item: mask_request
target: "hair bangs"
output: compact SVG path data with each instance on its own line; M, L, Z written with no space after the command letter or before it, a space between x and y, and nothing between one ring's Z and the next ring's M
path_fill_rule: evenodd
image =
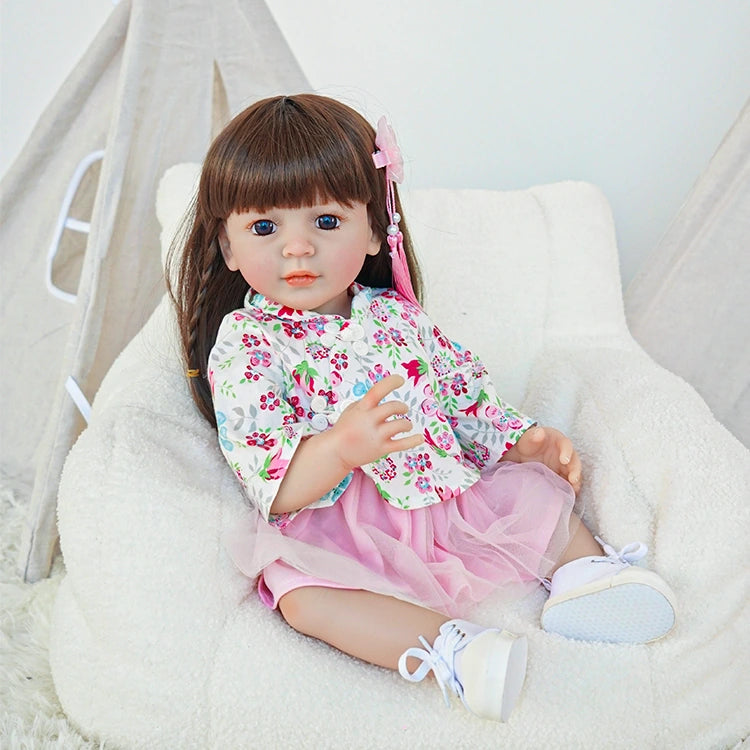
M351 124L342 122L329 111L317 111L314 107L302 106L295 100L281 99L271 111L263 111L255 123L250 116L243 117L232 136L215 143L217 159L207 159L207 164L221 165L220 174L211 175L209 170L203 172L207 183L204 193L210 204L207 208L211 215L223 219L234 211L258 210L265 211L273 207L292 208L332 201L349 205L355 201L369 205L373 200L376 186L373 182L374 171L370 155L374 148L372 132L365 129L354 133Z

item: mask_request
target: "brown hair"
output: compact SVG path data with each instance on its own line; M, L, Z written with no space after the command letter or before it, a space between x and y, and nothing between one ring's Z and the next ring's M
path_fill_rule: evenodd
M252 105L235 117L211 144L203 165L197 197L169 254L167 280L169 291L176 307L186 369L199 371L200 376L188 378L194 399L203 415L216 426L207 371L208 358L224 315L242 306L248 287L240 273L227 269L217 241L222 222L234 211L311 206L319 201L356 202L366 203L371 226L382 241L379 254L367 257L356 281L369 286L390 288L393 284L387 236L386 183L384 170L374 168L373 158L375 130L359 113L334 99L310 94L268 98ZM404 247L417 299L421 299L421 277L404 219L398 224L404 236ZM397 192L395 209L402 214Z

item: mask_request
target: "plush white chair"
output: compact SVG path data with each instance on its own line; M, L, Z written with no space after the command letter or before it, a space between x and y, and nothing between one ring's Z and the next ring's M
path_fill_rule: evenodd
M365 664L298 634L258 601L252 584L231 566L221 536L242 514L245 500L218 447L215 434L191 402L176 344L171 309L166 299L112 367L94 402L92 420L67 459L59 499L59 528L67 573L58 593L52 628L50 663L63 709L84 734L127 748L570 748L729 748L749 733L748 566L750 455L714 418L692 387L655 364L630 337L624 318L613 224L605 197L589 184L566 183L513 192L426 190L406 195L406 215L425 271L428 311L449 335L482 355L502 396L542 422L560 427L572 437L584 462L585 484L579 499L589 525L615 547L642 540L652 548L646 562L670 582L680 602L677 627L666 639L642 647L573 642L539 629L543 589L510 606L487 600L472 613L474 619L528 635L530 652L526 688L507 725L476 719L457 703L449 711L432 679L413 686L392 672ZM181 214L195 177L195 167L184 165L167 173L161 185L158 212L167 237Z

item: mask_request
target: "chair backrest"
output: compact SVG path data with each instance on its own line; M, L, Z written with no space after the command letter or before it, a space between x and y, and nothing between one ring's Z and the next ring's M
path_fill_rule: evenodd
M518 191L451 190L415 190L403 196L404 211L425 278L425 307L445 334L478 353L491 371L500 392L509 402L520 405L534 360L547 347L577 339L586 344L630 340L624 317L615 236L610 208L601 191L588 183L566 182Z

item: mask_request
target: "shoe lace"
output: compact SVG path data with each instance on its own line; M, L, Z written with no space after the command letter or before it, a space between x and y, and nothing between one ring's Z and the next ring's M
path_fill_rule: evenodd
M600 537L596 536L595 539L601 545L606 557L614 561L631 564L645 557L648 551L648 546L640 542L633 542L623 547L619 552L602 540Z
M450 706L449 689L457 696L463 698L463 687L457 677L454 664L456 652L461 642L467 635L455 625L451 625L450 629L442 632L436 641L436 646L440 640L439 649L433 648L423 636L418 637L424 649L414 647L407 649L401 656L398 663L399 674L405 679L411 682L420 682L432 670L442 692L446 704ZM413 672L409 672L406 663L408 657L417 658L421 663ZM444 654L450 654L450 664L444 659Z

